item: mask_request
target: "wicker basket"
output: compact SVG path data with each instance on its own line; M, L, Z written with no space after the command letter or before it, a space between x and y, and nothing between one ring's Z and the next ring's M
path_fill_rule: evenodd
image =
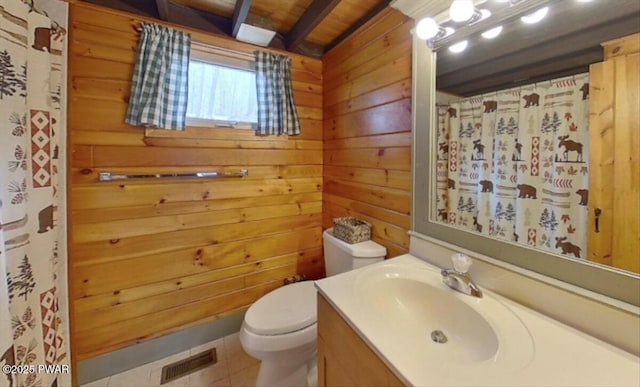
M340 218L334 218L334 222L333 235L337 238L351 244L362 242L371 239L371 224L365 221L352 217L342 217Z

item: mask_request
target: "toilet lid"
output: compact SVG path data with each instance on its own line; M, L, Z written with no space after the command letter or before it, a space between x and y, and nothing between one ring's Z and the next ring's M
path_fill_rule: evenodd
M264 335L275 335L293 332L314 324L317 320L317 309L316 290L313 281L303 281L281 287L270 292L251 305L245 316L245 324L253 333Z

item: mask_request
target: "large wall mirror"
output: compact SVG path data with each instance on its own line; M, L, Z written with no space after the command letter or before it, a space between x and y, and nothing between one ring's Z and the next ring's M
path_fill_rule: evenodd
M473 23L457 23L435 14L439 34L427 42L414 37L414 179L413 228L417 233L430 236L640 307L640 251L636 247L624 253L624 260L610 261L589 259L587 248L587 229L595 226L588 204L590 147L589 104L590 65L605 61L601 43L640 33L640 2L636 0L527 0L505 1L475 1L476 10L487 9L493 16ZM537 23L524 23L520 17L534 14L546 6L545 17ZM483 38L482 33L499 26L500 34L493 39ZM631 129L638 131L637 105L627 120L634 120ZM466 40L466 50L454 52L448 48ZM632 216L640 217L640 209L631 206ZM638 157L633 155L634 171L638 171ZM637 75L628 82L638 82Z

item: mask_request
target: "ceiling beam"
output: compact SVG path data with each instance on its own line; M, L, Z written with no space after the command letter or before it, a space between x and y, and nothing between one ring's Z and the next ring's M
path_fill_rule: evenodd
M156 0L156 5L160 19L164 21L168 21L169 19L169 5L168 0Z
M235 7L233 16L232 21L232 35L234 38L237 37L241 24L245 22L247 18L252 1L253 0L238 0Z
M365 24L389 5L390 0L382 0L373 8L369 11L346 30L343 32L326 46L325 45L324 51L325 53L329 51L340 43L357 30Z
M324 54L324 47L318 44L312 43L313 42L304 41L297 47L296 52L302 55L309 56L315 58L321 58Z
M293 51L299 46L317 25L340 3L340 0L314 0L284 39L288 50Z
M218 34L230 35L232 22L230 18L223 17L218 15L193 8L172 2L168 2L169 6L169 22L201 30Z

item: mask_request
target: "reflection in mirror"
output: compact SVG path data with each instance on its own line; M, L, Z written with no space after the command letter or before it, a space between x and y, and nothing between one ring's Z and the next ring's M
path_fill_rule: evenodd
M640 3L636 0L619 0L613 8L610 2L598 0L586 3L575 1L535 1L539 8L525 8L529 15L544 6L549 7L546 16L536 24L523 24L519 15L484 20L481 26L461 26L444 18L436 18L440 28L456 28L457 32L429 42L437 53L437 67L427 48L424 58L427 74L415 75L417 107L427 100L432 113L421 115L433 128L428 134L420 134L420 113L416 112L414 229L419 232L468 248L636 305L640 305L638 273L640 269L639 231L638 183L638 137L637 110L626 110L625 123L614 115L625 113L603 103L594 112L594 97L599 100L608 97L602 90L614 87L603 81L602 70L595 80L589 65L607 60L603 54L602 43L636 33L640 30ZM618 192L605 193L608 188L594 184L609 185L615 180L602 178L602 164L613 163L597 154L595 167L592 152L601 153L606 137L594 135L594 123L604 112L609 115L619 139L617 143L631 150L620 152L623 160L627 155L628 169L619 171ZM637 103L638 53L633 60L618 68L618 78L624 69L626 84L616 90L619 105ZM607 228L595 234L594 202L614 202L613 197L631 199L627 206L598 204ZM478 6L500 16L499 2L489 1ZM466 50L455 53L447 48L464 40L468 41ZM435 81L438 93L417 90ZM420 198L430 197L428 208L420 208ZM424 157L417 147L424 147L426 142L431 153ZM605 269L593 262L615 265L617 269ZM418 171L427 166L430 174L420 177ZM493 36L492 40L481 36L490 29ZM620 222L620 235L616 235L614 222ZM631 232L623 231L625 222ZM610 83L620 80L612 76Z
M437 130L436 181L435 220L489 237L522 244L546 251L586 259L587 235L588 159L588 106L589 74L580 75L489 93L437 106L438 123Z
M438 90L455 96L470 97L490 92L581 73L589 73L589 65L605 60L601 43L640 32L640 0L595 0L585 3L574 0L549 1L527 0L521 5L534 4L549 8L545 18L535 24L524 24L518 14L506 20L492 20L503 11L515 8L492 0L480 4L480 8L492 9L493 15L482 22L472 26L476 32L469 36L463 36L467 28L458 26L450 21L440 23L445 27L457 28L456 33L434 43L437 54L436 76ZM452 52L447 48L461 40L469 41L467 49L459 53ZM499 34L491 39L483 38L481 34L494 28L496 24L503 27Z

